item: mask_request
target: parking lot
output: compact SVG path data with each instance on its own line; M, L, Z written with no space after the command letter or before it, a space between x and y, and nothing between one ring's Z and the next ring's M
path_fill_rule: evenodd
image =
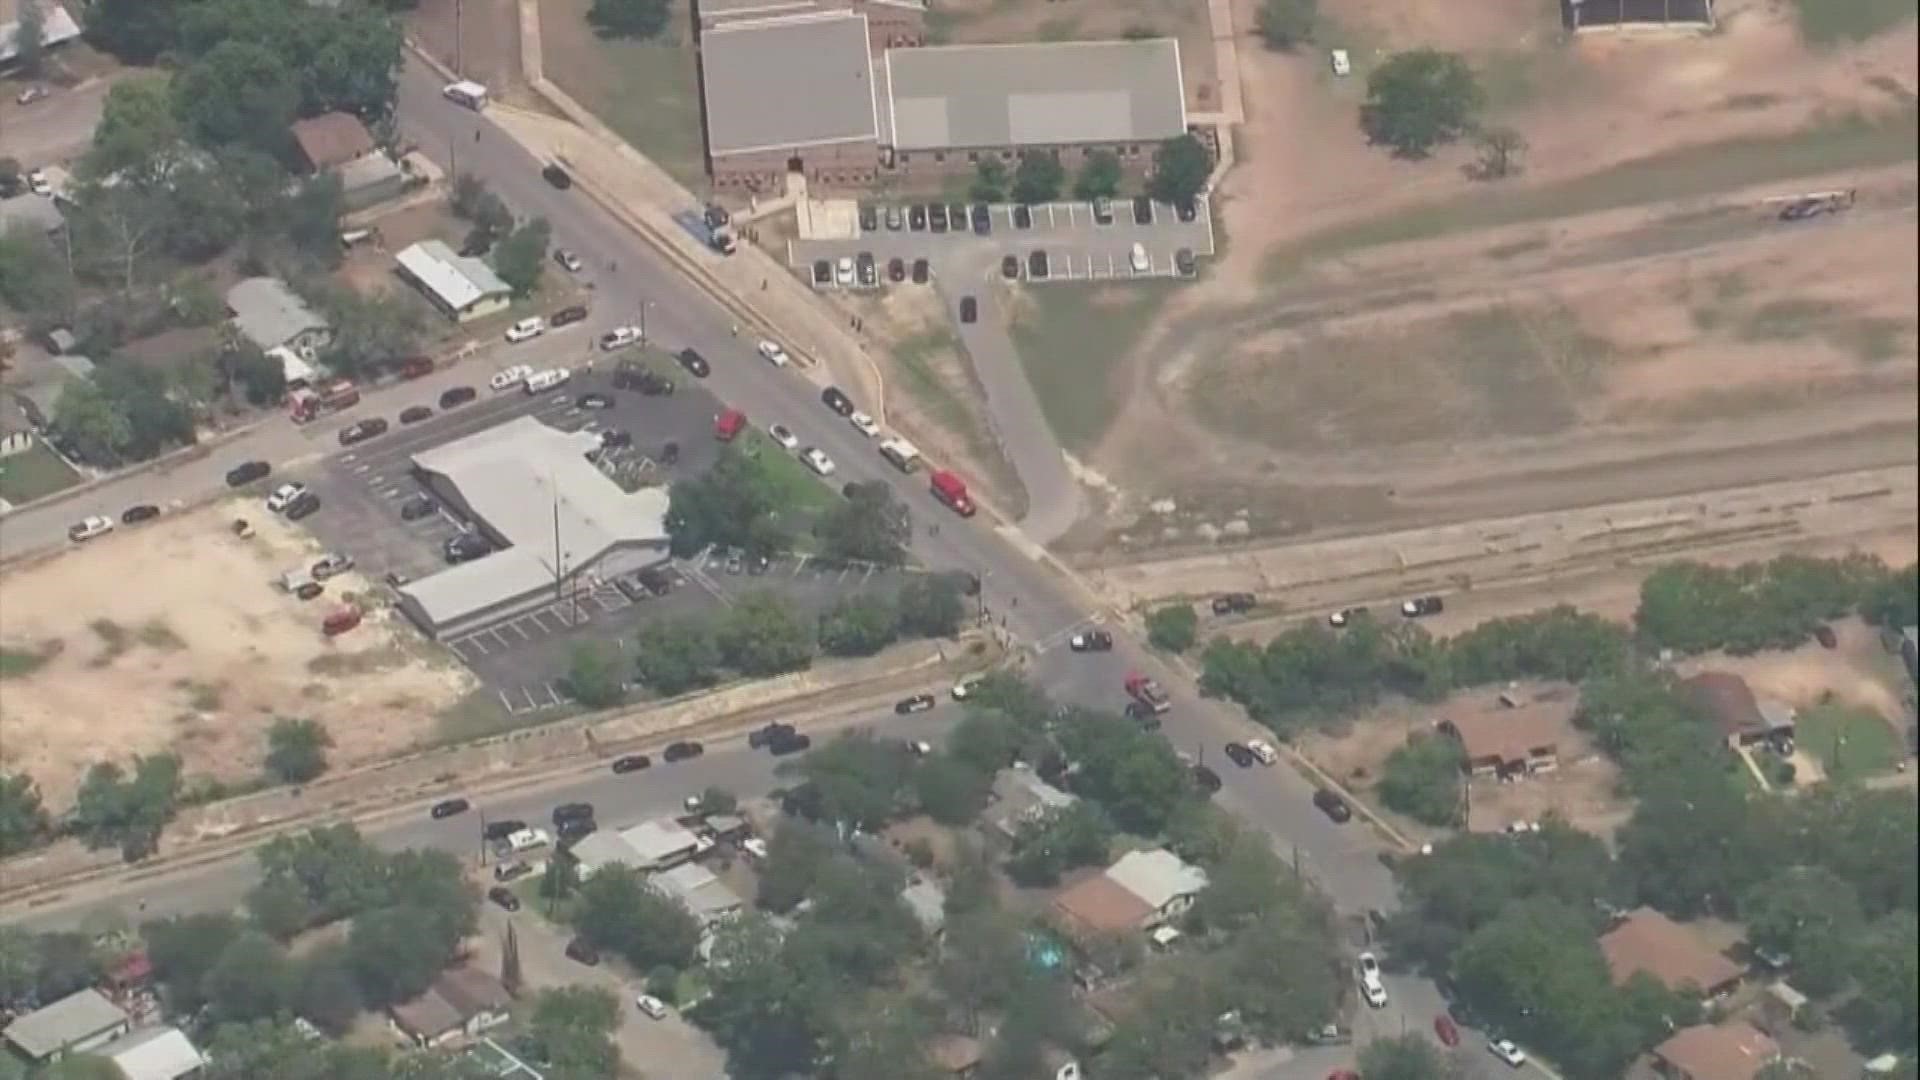
M914 261L926 259L930 274L970 272L988 258L997 265L1006 255L1016 257L1012 277L1035 282L1101 280L1192 275L1194 261L1214 254L1209 200L1204 196L1197 200L1192 221L1182 221L1172 205L1147 202L1145 223L1137 221L1132 201L1114 200L1110 224L1097 223L1091 203L1061 202L1028 206L1029 225L1017 227L1015 204L988 205L988 231L977 234L970 223L941 232L911 227L926 212L924 207L901 208L899 229L887 228L887 206L876 207L877 229L862 229L856 239L792 240L789 253L791 264L817 288L879 288L897 284L912 286ZM873 283L865 283L858 267L864 255L874 263ZM857 260L850 285L842 259ZM1135 262L1135 244L1142 258Z

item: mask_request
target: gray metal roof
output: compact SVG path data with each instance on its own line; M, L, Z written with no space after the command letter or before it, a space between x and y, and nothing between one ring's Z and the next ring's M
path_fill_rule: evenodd
M1147 40L931 47L888 50L883 61L891 97L891 126L884 139L897 150L1159 141L1186 133L1186 114L1177 40Z
M65 226L65 219L52 198L31 193L0 199L0 232L16 229L37 229L45 234L53 232Z
M508 542L511 548L410 583L402 590L438 625L553 585L556 575L554 548L557 518L561 572L570 577L620 544L665 545L668 493L651 487L628 495L584 458L599 446L599 437L589 432L562 432L526 416L415 454L414 466L451 484L474 515Z
M242 335L263 349L271 349L282 345L309 331L329 329L326 321L312 311L303 299L282 280L271 277L255 277L242 280L231 287L226 296L226 304L233 313L236 327Z
M33 1060L37 1061L129 1022L127 1014L98 991L87 988L16 1019L3 1030L5 1039Z
M701 35L701 61L709 150L715 156L759 150L780 149L878 139L875 93L866 17L848 12L826 12L726 23Z

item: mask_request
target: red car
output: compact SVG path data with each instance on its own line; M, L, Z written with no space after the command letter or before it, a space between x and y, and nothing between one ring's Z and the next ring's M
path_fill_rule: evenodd
M1442 1044L1450 1048L1458 1046L1460 1042L1460 1034L1454 1021L1447 1014L1439 1014L1434 1018L1433 1026L1436 1036Z

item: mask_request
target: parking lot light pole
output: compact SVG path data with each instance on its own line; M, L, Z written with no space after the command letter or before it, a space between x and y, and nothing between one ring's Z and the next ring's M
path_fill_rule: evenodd
M640 345L644 348L648 343L647 324L647 312L653 304L651 300L641 302L639 313L639 325Z

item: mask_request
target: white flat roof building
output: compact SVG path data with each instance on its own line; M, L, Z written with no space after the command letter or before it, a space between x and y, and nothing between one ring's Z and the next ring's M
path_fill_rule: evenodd
M97 1055L112 1060L127 1080L177 1080L194 1075L207 1064L206 1058L183 1032L171 1026L133 1031L94 1051Z

